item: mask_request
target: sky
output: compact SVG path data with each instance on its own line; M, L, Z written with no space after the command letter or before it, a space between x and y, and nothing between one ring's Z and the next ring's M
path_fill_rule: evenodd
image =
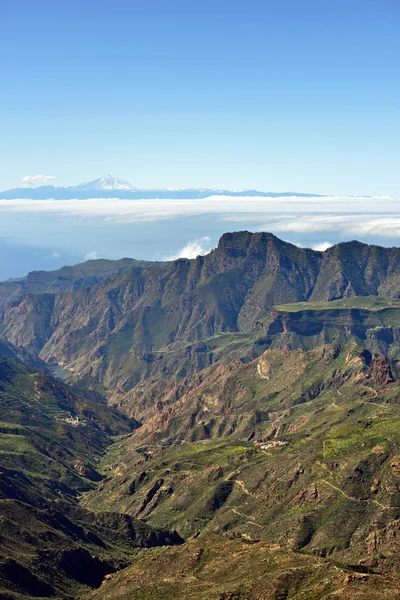
M340 195L400 195L399 161L400 157L400 38L399 34L400 4L397 0L137 0L94 0L59 2L52 0L0 0L0 57L1 79L0 110L0 190L20 186L23 177L41 174L51 177L53 185L71 185L111 173L141 187L192 187L253 188L269 191L293 191Z
M94 0L59 2L52 0L0 0L0 190L45 183L64 187L110 174L127 180L139 188L167 188L206 187L320 194L322 198L213 198L197 201L152 200L0 201L0 280L21 276L34 269L54 269L95 257L118 258L125 256L154 260L192 257L210 250L223 232L242 229L270 231L294 244L321 249L350 238L385 245L400 245L400 35L400 3L396 0Z

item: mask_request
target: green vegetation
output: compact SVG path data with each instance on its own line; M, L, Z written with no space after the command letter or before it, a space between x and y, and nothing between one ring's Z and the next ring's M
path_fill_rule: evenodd
M358 309L370 311L376 311L388 308L400 308L400 300L396 299L385 298L380 296L351 296L351 297L328 301L319 301L299 302L279 305L275 307L276 310L288 312L297 312L307 310L313 310L317 311L321 310L342 309Z
M112 441L111 436L130 433L134 423L97 399L78 392L43 372L38 372L16 358L2 355L0 360L0 518L2 523L0 557L0 596L6 598L56 597L70 598L99 585L106 575L130 563L138 547L180 543L179 536L149 527L125 515L94 515L77 507L80 493L95 487L101 476L96 469L96 463ZM11 354L18 355L16 348Z
M169 405L132 435L117 443L103 458L101 468L106 477L97 490L84 495L83 504L93 510L119 510L143 519L155 526L167 523L170 528L176 528L185 539L198 535L199 558L190 569L197 579L213 581L214 590L226 590L224 576L213 560L220 553L229 553L229 539L260 541L264 544L280 544L288 556L276 569L280 583L275 581L274 594L286 592L281 579L294 581L290 598L324 598L328 592L340 589L348 571L347 565L369 560L365 539L376 521L382 530L393 518L400 503L397 483L400 461L398 457L400 416L397 400L400 390L397 381L381 385L378 367L385 372L385 364L367 356L359 345L351 345L342 348L328 345L312 351L269 350L260 358L250 363L211 367L201 375L201 381L189 385L190 391L171 414ZM114 585L105 584L93 598L101 598L109 589L118 598L157 597L156 592L166 598L177 594L189 598L208 597L192 580L175 579L171 588L159 581L148 554L139 558L147 578L127 588L117 576ZM300 551L305 558L310 553L324 557L325 588L319 586L320 579L307 569L301 583L294 578L291 566L297 559L289 552ZM257 598L249 564L246 572L232 576L228 586L239 597ZM165 577L174 577L168 553L156 556ZM380 543L389 554L380 568L391 569L392 541L383 537ZM382 591L377 580L373 580L370 599ZM393 589L387 583L388 598L395 598ZM192 441L194 431L204 439ZM342 576L327 575L331 568ZM233 562L228 559L231 574Z

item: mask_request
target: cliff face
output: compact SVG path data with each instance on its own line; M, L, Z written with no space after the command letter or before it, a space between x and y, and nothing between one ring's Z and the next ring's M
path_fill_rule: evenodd
M398 248L384 248L376 246L370 246L356 241L336 245L323 253L323 257L315 286L309 300L333 300L353 296L381 295L391 297L399 294L400 276L400 252Z
M132 269L95 286L61 294L28 294L1 310L2 335L12 342L38 354L46 361L66 364L82 375L92 375L104 383L110 379L110 369L115 372L135 355L164 349L177 342L181 344L196 342L221 333L248 330L267 315L271 306L283 303L313 300L329 300L360 295L389 295L393 297L400 293L400 250L375 247L353 242L336 246L323 253L296 247L266 233L239 232L222 236L217 248L206 256L192 260L180 259L167 266ZM134 366L130 363L129 370L134 371Z

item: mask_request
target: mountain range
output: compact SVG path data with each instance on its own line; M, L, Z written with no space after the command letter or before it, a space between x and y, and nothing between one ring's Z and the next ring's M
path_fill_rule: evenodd
M313 194L290 192L265 192L254 190L231 190L211 188L191 189L137 189L127 181L108 175L90 182L85 182L75 186L63 187L57 187L50 185L26 188L26 187L12 189L0 192L0 199L65 199L115 198L124 199L200 199L212 196L228 196L239 197L243 196L254 197L280 197L284 196L315 197L319 195Z
M0 557L0 597L16 600L37 597L149 600L153 598L203 600L397 599L400 582L398 562L400 526L400 248L383 248L354 241L339 244L322 252L299 248L268 233L225 233L209 255L157 264L133 259L91 261L52 272L39 271L0 285L0 506L2 522Z

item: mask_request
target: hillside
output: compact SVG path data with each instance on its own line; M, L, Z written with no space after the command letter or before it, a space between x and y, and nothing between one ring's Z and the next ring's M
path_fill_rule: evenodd
M166 551L152 558L144 554L123 579L118 577L101 587L95 598L150 598L157 592L164 598L252 598L335 598L337 593L346 598L396 598L399 583L397 565L400 506L398 474L399 385L396 379L397 362L392 365L382 356L374 357L358 346L341 347L329 345L310 351L267 350L261 357L245 365L237 361L228 365L210 367L185 384L185 393L177 399L174 390L159 399L158 411L130 436L113 447L101 465L106 478L96 491L85 495L84 505L94 510L120 510L154 525L167 524L188 539L186 553ZM263 572L268 581L261 587ZM295 576L301 563L301 578ZM240 555L245 563L235 562Z
M345 600L394 600L398 597L399 579L365 571L355 570L352 566L342 567L322 558L297 552L289 552L279 545L246 539L223 539L219 536L209 536L208 539L194 539L184 546L160 552L147 551L139 553L135 564L108 580L97 590L87 597L93 600L151 600L158 598L173 600L180 598L187 600L294 600L335 599L339 597Z
M114 572L131 562L136 548L180 542L179 536L149 527L125 515L113 514L95 515L78 507L78 498L82 492L92 489L102 478L96 467L96 462L110 444L113 436L129 433L137 424L104 404L99 397L93 398L79 393L42 371L37 371L16 359L0 354L0 517L2 525L0 555L0 598L16 598L49 597L67 598L99 585L106 574Z

